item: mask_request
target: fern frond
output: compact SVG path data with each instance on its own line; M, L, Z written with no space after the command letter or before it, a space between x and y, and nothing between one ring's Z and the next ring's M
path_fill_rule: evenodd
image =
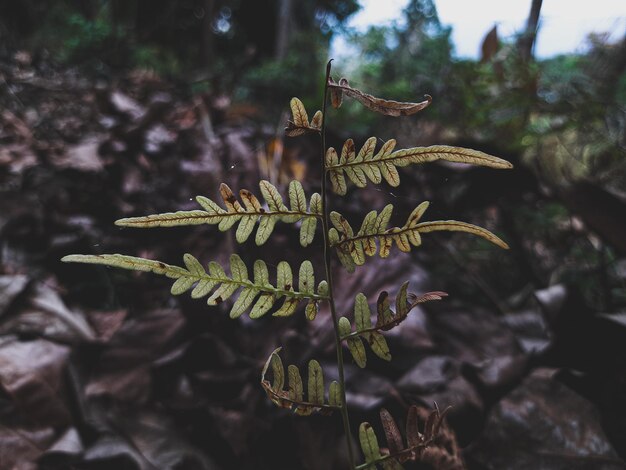
M420 461L427 448L439 445L436 441L444 424L445 416L449 408L441 412L437 407L428 414L424 426L423 433L419 431L418 423L419 409L415 404L409 408L406 423L406 445L396 422L390 413L384 408L380 410L380 418L387 442L387 448L383 454L378 439L370 423L364 421L359 428L359 441L366 463L356 466L357 470L376 468L382 468L386 470L403 470L401 463L408 461Z
M165 227L206 224L218 225L219 230L226 231L239 221L235 237L239 243L245 242L253 231L255 224L259 222L255 238L256 245L262 245L268 240L277 222L294 223L302 220L300 239L302 246L307 246L312 242L317 225L317 221L321 216L321 196L315 192L311 197L308 210L306 196L300 182L294 180L289 183L289 209L285 204L277 188L267 181L263 180L258 184L267 208L263 207L257 197L245 188L239 192L243 205L237 199L228 185L222 183L219 188L225 209L212 200L201 195L195 198L203 210L183 211L120 219L114 223L119 226L139 228Z
M365 187L368 179L375 184L380 184L383 178L390 186L396 187L401 183L397 167L403 167L412 164L425 163L440 160L483 166L499 169L509 169L513 166L507 161L476 150L458 147L440 145L427 147L417 147L399 150L394 152L396 141L392 139L384 143L380 150L375 155L376 137L370 137L356 155L353 139L348 139L344 144L340 158L334 148L328 148L326 155L326 168L329 172L333 191L343 196L347 190L345 176L358 187Z
M351 273L355 266L364 264L366 255L373 256L378 252L381 258L387 258L394 242L402 252L409 252L412 246L417 247L421 245L421 233L427 233L435 231L453 231L470 233L479 236L504 249L508 249L508 245L498 237L484 228L468 223L450 220L443 221L419 222L429 203L423 202L411 212L404 226L387 228L393 209L391 204L387 205L379 214L375 211L368 213L363 220L360 230L355 234L349 222L340 214L333 211L330 215L330 219L334 227L329 230L329 243L336 248L340 261Z
M296 414L304 416L317 412L326 415L330 414L335 410L341 408L341 393L338 381L333 381L329 387L328 401L325 400L325 392L323 371L318 361L314 360L309 361L308 368L307 399L304 398L304 387L300 372L297 366L289 364L287 377L288 389L284 391L285 379L285 372L283 364L278 354L282 347L274 350L266 362L261 374L261 384L271 401L280 407L292 410ZM272 383L265 377L271 366L273 378Z
M303 261L299 271L299 290L294 290L292 270L286 261L278 262L276 286L269 281L267 265L261 260L255 261L252 280L248 275L248 270L242 259L234 253L230 258L230 277L221 265L214 261L209 262L208 273L200 262L190 254L184 254L184 267L169 265L159 261L117 254L106 254L102 255L69 255L62 258L63 262L98 264L125 269L155 273L175 280L171 288L171 294L176 295L183 294L193 288L191 295L194 299L205 297L213 291L207 301L208 305L218 305L240 291L230 313L230 318L237 318L250 309L249 318L258 318L264 315L279 301L284 298L282 305L273 315L278 316L288 316L294 313L299 304L304 301L308 302L306 310L307 318L313 319L318 310L320 301L328 299L326 280L320 283L315 294L313 268L310 261Z
M353 98L360 102L366 107L371 110L386 115L395 117L412 115L426 108L432 101L431 95L425 95L425 100L419 103L403 102L378 98L350 86L347 79L341 78L337 84L330 77L328 85L331 91L331 102L334 108L339 108L341 105L343 93L344 94Z
M357 365L362 368L366 366L366 358L364 342L369 345L373 353L385 361L391 361L391 354L385 338L380 331L388 331L403 322L414 307L421 303L434 300L440 300L448 295L444 292L431 292L417 296L408 294L408 280L401 287L396 298L396 311L391 310L388 298L388 293L384 290L379 296L377 302L377 320L376 325L372 324L371 316L372 314L365 295L361 292L355 297L354 314L354 321L355 327L354 332L350 320L344 316L339 319L340 339L346 342L349 350Z
M289 137L295 137L311 132L318 133L321 131L322 117L322 112L318 110L309 123L308 115L304 106L300 99L293 97L290 102L290 106L292 113L292 120L288 121L287 125L285 129L285 134Z

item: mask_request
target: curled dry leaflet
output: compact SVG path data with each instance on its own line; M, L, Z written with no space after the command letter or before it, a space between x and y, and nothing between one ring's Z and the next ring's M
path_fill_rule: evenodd
M353 314L340 317L335 308L331 265L333 253L349 273L375 255L386 258L394 244L403 253L420 246L422 234L438 231L457 231L479 236L504 249L509 247L499 237L480 227L460 221L421 221L430 203L424 201L414 209L401 227L388 227L394 206L390 204L378 211L374 210L365 215L357 232L339 212L329 210L327 200L329 189L341 196L346 194L349 182L360 188L370 183L381 184L383 179L393 187L400 185L399 167L442 160L503 169L513 168L509 162L475 150L441 145L395 150L396 140L388 140L376 151L376 138L370 137L357 152L353 139L347 140L339 153L325 144L327 102L337 109L345 96L355 99L371 110L390 116L408 116L426 108L433 101L429 95L422 102L406 103L377 98L350 86L345 78L335 83L330 76L330 61L327 67L323 107L310 120L302 102L297 97L291 100L292 120L288 121L285 133L292 137L314 132L320 136L321 191L308 197L299 181L292 181L288 186L287 203L276 187L266 181L259 182L260 199L247 189L240 189L238 198L226 183L219 186L223 205L200 195L196 199L201 209L121 219L115 224L138 228L167 227L186 225L213 224L224 232L237 225L235 239L240 243L245 242L256 228L255 243L261 245L269 241L276 223L294 224L300 221L299 240L302 246L310 246L321 224L325 273L317 285L311 260L303 260L298 268L283 261L277 264L275 276L270 276L266 263L259 259L249 268L237 254L231 254L228 270L214 260L205 265L189 254L184 255L182 267L121 254L68 255L62 261L97 264L158 274L173 279L171 294L178 295L190 291L193 298L208 297L207 305L218 305L234 297L230 313L232 319L247 313L253 319L270 314L276 317L293 316L303 304L305 317L313 322L321 303L327 303L333 319L337 359L338 379L325 386L323 371L317 359L310 360L306 374L306 390L298 365L288 365L286 375L278 346L269 357L261 374L261 385L272 402L299 415L341 413L351 469L382 468L386 470L401 469L404 461L417 460L429 463L437 468L458 469L464 467L452 433L445 425L445 413L436 408L429 413L412 405L407 412L405 438L389 412L383 408L379 415L388 446L382 448L373 427L368 422L359 425L358 438L363 456L361 464L354 455L345 389L344 366L344 345L359 367L365 367L367 360L366 344L376 356L388 361L392 358L384 333L400 324L419 303L443 299L445 292L431 292L419 295L408 293L408 281L398 288L393 310L387 292L381 292L375 305L376 323L372 322L372 311L363 292L355 297Z

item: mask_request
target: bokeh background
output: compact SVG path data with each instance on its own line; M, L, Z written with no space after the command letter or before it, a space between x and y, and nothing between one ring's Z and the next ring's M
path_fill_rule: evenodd
M356 225L366 211L393 202L399 221L422 200L432 201L426 218L463 220L487 227L512 245L507 253L468 235L430 234L415 252L370 261L351 276L337 270L340 312L349 313L355 294L363 291L373 303L383 289L394 295L402 281L411 280L410 291L446 290L448 299L414 310L409 319L387 335L394 359L390 364L369 356L367 370L348 364L348 396L353 426L366 419L379 429L378 410L382 405L401 418L410 404L453 406L448 418L469 469L620 469L626 456L626 11L616 8L574 50L537 54L537 39L549 45L551 36L542 37L543 9L550 9L549 25L567 21L569 2L513 1L524 14L512 28L485 5L476 14L486 26L470 49L450 25L441 21L434 1L366 2L365 12L357 0L0 0L0 470L63 469L341 469L345 458L339 417L300 418L271 406L259 384L260 367L273 349L282 344L284 362L304 365L311 357L321 361L329 379L336 375L330 317L324 309L312 323L299 312L290 319L229 320L227 306L209 309L203 301L170 297L168 281L155 276L59 262L68 253L125 253L178 264L186 251L203 261L225 261L234 250L249 262L312 259L319 277L323 271L319 241L302 250L294 226L281 224L262 252L252 242L241 245L211 226L143 231L114 227L116 218L195 208L194 195L216 198L219 182L256 191L258 179L267 179L284 191L290 179L300 179L308 193L319 190L319 142L314 138L284 139L289 98L300 96L310 113L321 107L324 67L333 54L333 75L377 96L417 102L426 92L434 97L431 107L411 118L385 118L350 102L328 113L329 144L337 147L350 137L360 146L368 137L397 138L401 147L441 143L479 149L512 161L516 169L506 172L446 164L405 167L400 188L370 186L329 202ZM599 10L589 1L576 3L592 18ZM473 21L469 13L459 30Z

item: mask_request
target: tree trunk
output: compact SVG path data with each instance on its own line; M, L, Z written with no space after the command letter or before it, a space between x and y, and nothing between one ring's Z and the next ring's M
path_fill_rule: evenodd
M280 60L285 59L288 49L291 30L292 14L293 0L279 0L278 13L276 32L275 55L275 59Z
M533 58L533 47L536 39L538 26L542 4L542 0L532 0L531 9L528 17L525 31L518 41L518 48L523 61L528 62Z
M204 15L202 19L201 32L201 58L203 65L207 68L211 66L214 60L214 40L213 25L215 5L215 0L204 0L203 3Z

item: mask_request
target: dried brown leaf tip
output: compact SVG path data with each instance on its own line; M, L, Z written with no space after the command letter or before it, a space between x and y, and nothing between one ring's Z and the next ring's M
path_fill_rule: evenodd
M445 292L439 291L433 291L418 295L410 293L408 296L410 301L410 305L413 307L419 304L431 301L437 300L441 300L449 295Z
M466 467L462 458L460 449L454 432L447 424L445 417L451 408L449 406L441 412L435 402L435 409L431 412L423 408L418 408L419 419L425 423L424 428L424 436L433 443L427 446L422 452L420 456L420 461L434 468L442 470L464 470Z
M295 137L312 132L319 133L321 130L322 120L323 116L321 111L318 110L314 115L310 122L309 121L307 112L301 100L295 97L290 100L290 106L292 113L292 120L289 120L285 128L285 132L288 137Z
M392 100L387 100L370 95L350 86L347 79L343 78L337 84L330 78L328 86L331 92L331 102L334 108L338 108L341 104L343 94L355 99L371 110L385 115L395 117L412 115L426 108L432 101L431 95L425 95L425 100L417 103L409 102L400 102Z
M331 84L330 87L331 103L333 108L337 109L341 106L343 99L343 92L341 86L348 84L347 80L344 78L340 79L339 84L340 86L332 87L332 84L336 84L330 76L329 83Z

